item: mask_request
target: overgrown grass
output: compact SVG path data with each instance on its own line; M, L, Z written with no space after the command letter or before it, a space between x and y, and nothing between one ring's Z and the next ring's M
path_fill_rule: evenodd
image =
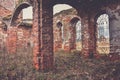
M87 58L85 58L79 54L81 53L76 51L75 51L71 53L62 51L57 52L54 54L55 58L55 69L52 71L44 73L36 70L33 65L33 58L32 49L26 49L24 50L17 50L19 51L15 54L7 54L7 52L1 52L0 55L0 80L120 80L120 61L115 61L113 62L103 58L96 59L96 58L91 59Z

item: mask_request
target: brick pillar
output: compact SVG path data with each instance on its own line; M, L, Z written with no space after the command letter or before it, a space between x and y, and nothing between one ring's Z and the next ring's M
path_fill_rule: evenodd
M8 53L16 53L17 45L16 46L17 40L17 27L9 27L8 30L7 44L7 49Z
M40 25L40 3L37 2L37 0L35 0L33 4L33 23L32 34L31 38L33 39L33 44L34 42L33 47L33 55L34 65L37 70L39 70L41 68L40 65L40 51L41 43L40 45L41 39L41 37L40 32L41 34ZM38 10L39 8L39 12Z
M42 9L41 14L41 24L42 30L41 28L42 33L41 31L42 34L41 37L42 35L41 40L42 38L41 45L41 57L43 58L42 63L42 69L45 70L49 70L53 69L53 7L48 4L51 2L47 1L49 2L43 0L42 2L41 11Z
M82 26L82 43L83 47L82 45L82 51L83 55L88 56L93 56L96 52L96 45L95 32L94 19L92 17L88 16L87 16L81 19L83 20L81 20Z
M53 29L52 25L53 27L52 23L53 13L52 7L51 7L47 4L48 2L40 0L40 1L37 2L36 0L34 4L34 10L33 8L34 12L33 29L33 34L34 38L33 36L34 42L34 51L33 49L34 55L34 62L37 69L47 71L52 69L53 67Z
M96 55L96 23L95 25L96 21L93 20L95 20L94 17L95 16L90 15L89 18L90 16L89 20L89 24L88 22L89 26L89 35L90 33L89 40L89 56L92 57L95 55Z
M69 42L70 46L69 44L70 50L70 51L76 49L76 30L75 26L70 26L70 34L71 36Z
M89 50L89 38L90 34L89 34L88 21L87 17L85 17L81 19L82 28L81 26L82 32L82 51L83 55L84 55L88 56Z

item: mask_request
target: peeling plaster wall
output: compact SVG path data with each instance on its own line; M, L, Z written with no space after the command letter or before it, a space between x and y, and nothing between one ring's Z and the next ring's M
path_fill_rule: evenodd
M119 55L120 57L120 6L116 6L115 9L111 9L111 8L108 9L110 20L110 53Z

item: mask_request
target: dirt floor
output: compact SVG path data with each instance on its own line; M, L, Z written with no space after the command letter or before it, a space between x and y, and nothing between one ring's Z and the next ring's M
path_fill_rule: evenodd
M9 54L5 52L1 52L0 55L0 80L120 80L120 61L111 61L106 57L108 56L103 56L100 58L91 58L93 59L83 57L80 53L81 52L75 51L71 53L66 52L62 51L56 52L54 56L55 56L55 69L54 67L53 71L47 72L43 72L45 73L36 70L33 66L33 58L32 51L28 50L23 51L25 52L19 52L15 54Z

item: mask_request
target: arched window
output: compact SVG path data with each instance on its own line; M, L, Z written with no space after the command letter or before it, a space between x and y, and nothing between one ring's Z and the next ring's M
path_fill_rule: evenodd
M57 4L53 6L53 25L54 37L54 41L57 40L61 40L62 44L62 49L67 50L67 51L70 50L75 49L75 47L76 43L75 45L76 40L76 36L75 38L76 34L73 34L72 31L73 30L71 26L71 30L70 28L70 24L72 24L72 26L75 25L71 23L71 21L72 23L71 18L74 18L71 16L76 16L77 13L79 13L75 10L77 9L74 9L71 5L67 4ZM58 37L60 32L60 39L56 39L58 34ZM75 28L73 32L77 32L75 30ZM58 23L61 22L62 22L62 24ZM57 28L56 26L57 24ZM74 20L73 21L74 23ZM75 23L76 25L76 22Z
M78 21L76 24L76 39L77 43L79 41L81 41L81 21Z
M23 19L33 19L33 13L32 6L28 7L23 9Z
M109 36L110 38L109 33L109 16L107 14L103 14L99 16L97 20L97 51L101 54L108 54L110 50L110 47Z
M67 26L65 21L63 21L67 15L71 14L69 13L71 9L73 7L67 4L57 4L53 6L53 27L55 27L57 25L57 28L58 26L61 30L61 36L63 42L65 39L65 42L68 38L68 34L66 30L64 33L64 29L67 27L69 26ZM69 11L67 14L66 10L68 10ZM67 35L67 37L63 37L66 36ZM57 23L58 24L56 24L56 23ZM55 24L55 25L54 26L54 24ZM64 25L63 26L63 24L64 24ZM54 29L55 31L55 28ZM64 36L64 34L65 34L65 35Z
M57 22L57 27L60 28L62 27L62 23L61 22Z
M61 28L62 40L63 42L64 40L64 27L62 26Z
M76 24L76 48L77 50L81 50L82 48L82 39L81 26L81 21L79 20Z
M33 15L33 13L32 6L25 8L23 10L22 16L23 22L28 23L32 23Z
M70 21L70 24L72 28L72 32L70 33L74 33L70 35L72 36L76 36L74 37L72 38L75 38L76 50L81 50L82 48L82 42L81 37L82 39L81 34L81 22L79 18L75 17Z
M32 8L30 4L26 2L20 4L15 10L11 19L11 22L10 23L11 26L15 25L14 26L22 22L21 21L23 21L25 18L22 16L22 14L24 15L24 13L21 13L21 11L24 12L24 10L26 11L26 9L30 8L31 7L31 10L30 9L29 10L27 10L27 15L26 16L32 17L31 13L32 14ZM29 16L29 15L31 15L31 16ZM31 20L30 22L32 22ZM30 14L28 15L28 14ZM26 14L26 13L25 14Z

